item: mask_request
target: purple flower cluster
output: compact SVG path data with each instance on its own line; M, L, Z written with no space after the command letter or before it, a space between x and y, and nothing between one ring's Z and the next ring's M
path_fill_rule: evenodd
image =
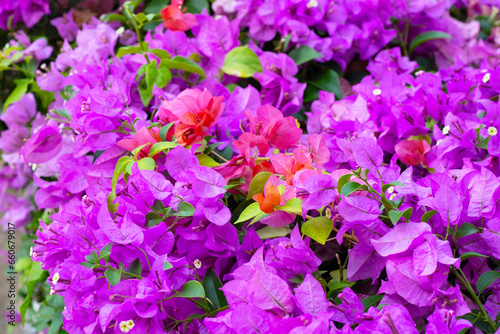
M50 1L46 0L34 0L12 1L5 1L5 0L0 3L0 29L9 30L9 28L14 28L18 22L22 22L29 28L33 27L43 16L50 13L50 7L49 5Z
M55 95L47 111L39 112L33 92L10 104L0 117L8 129L0 133L0 147L4 163L0 168L1 222L28 223L34 207L53 210L49 220L41 223L30 256L49 273L50 294L64 296L63 330L74 334L145 333L420 333L495 332L498 328L500 292L498 262L500 255L500 165L500 122L497 118L500 89L499 51L493 28L485 38L479 38L480 22L474 18L496 13L487 0L480 8L467 1L266 1L216 0L211 6L216 15L196 14L196 25L188 32L166 30L161 24L141 36L142 22L154 21L156 14L140 15L125 4L124 9L137 35L117 24L91 19L79 31L71 15L51 21L65 41L55 60L36 71L36 86ZM328 68L334 60L345 71L361 66L366 75L355 85L342 78L333 94L331 84L304 72L314 68ZM48 45L18 34L23 56L43 61L53 52ZM321 54L312 68L291 52L307 45ZM304 104L306 91L312 87L319 90L317 99ZM461 10L469 17L461 22L453 12ZM184 1L175 1L175 10L183 10ZM173 16L169 25L180 25Z

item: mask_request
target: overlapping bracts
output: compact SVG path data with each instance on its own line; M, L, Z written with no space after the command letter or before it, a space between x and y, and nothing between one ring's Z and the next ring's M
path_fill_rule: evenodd
M1 117L9 129L1 133L2 159L10 164L1 169L1 190L6 196L4 221L29 222L33 204L27 199L33 196L37 208L54 210L49 222L41 222L30 256L49 272L50 293L64 296L63 329L70 333L458 333L465 329L488 333L498 330L499 299L500 211L495 210L500 196L498 98L500 94L498 28L480 29L480 19L496 25L494 1L475 2L459 1L216 1L211 5L215 15L186 13L184 1L174 1L159 14L164 23L133 40L114 24L92 19L79 30L62 35L66 40L56 59L36 74L40 89L56 93L46 115L39 112L32 93L9 106ZM359 80L341 78L330 68L333 60L348 78L360 67L368 74ZM310 65L332 75L314 81L306 73ZM233 54L247 55L237 68L230 68ZM303 63L297 53L300 47L313 55ZM74 27L70 21L55 21L55 27ZM255 60L258 66L245 73ZM337 77L336 89L329 89Z

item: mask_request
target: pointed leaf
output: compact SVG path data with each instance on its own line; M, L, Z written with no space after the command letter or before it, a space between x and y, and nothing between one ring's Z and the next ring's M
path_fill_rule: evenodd
M500 279L500 271L490 271L483 273L479 278L476 284L476 287L479 293L481 293L486 289L491 286L491 284L495 282L498 279Z
M186 284L182 287L182 291L176 294L177 297L192 298L201 298L205 297L205 291L201 283L197 281L189 281L185 283Z
M315 217L317 218L310 219L303 223L301 230L302 233L310 237L314 240L324 245L333 228L333 221L326 217Z
M319 58L323 57L323 55L319 53L315 50L307 45L304 45L292 50L289 54L289 57L293 59L297 65L300 65L306 62Z
M453 37L452 36L442 31L428 31L423 33L416 36L411 42L409 48L409 53L411 54L414 50L415 48L419 46L425 42L438 39L450 39Z
M104 275L107 279L109 283L113 286L119 283L121 279L121 270L114 268L108 268L104 273Z
M259 205L256 201L244 209L235 224L242 222L244 222L253 218L262 212L260 209Z
M247 200L252 198L254 195L265 192L264 191L264 187L272 173L270 172L261 172L256 175L255 176L250 183L247 198Z
M258 57L249 47L245 46L241 46L233 49L227 54L224 60L224 65L222 69L225 73L231 75L236 76L242 78L249 78L254 76L255 72L261 73L263 71L261 63Z
M341 195L348 196L359 189L361 186L362 185L356 182L348 182L342 187L340 193Z

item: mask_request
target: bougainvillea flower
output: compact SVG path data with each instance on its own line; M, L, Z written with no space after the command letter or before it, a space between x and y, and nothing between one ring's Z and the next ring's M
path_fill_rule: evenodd
M253 196L254 200L259 203L260 210L266 213L272 213L275 211L275 207L280 205L281 201L281 196L279 192L278 187L274 186L271 182L268 182L264 189L264 193L260 193Z
M153 128L149 129L145 127L141 127L134 135L132 139L126 139L120 140L116 145L127 150L131 152L140 147L143 146L137 154L137 158L141 159L148 156L152 145L156 143L161 141L158 128Z
M214 96L207 90L201 91L197 89L187 89L180 94L172 101L164 101L162 106L159 111L159 118L166 123L176 122L175 133L175 137L180 145L189 146L201 140L209 134L208 129L215 124L222 113L225 106L223 102L224 96Z
M400 142L395 146L395 150L399 160L404 163L409 165L416 166L421 162L426 166L425 155L430 151L430 147L426 140L422 139L423 140L409 140Z
M29 139L19 153L23 156L25 163L43 163L48 161L55 157L58 154L62 147L62 136L56 123L52 121L42 127Z
M182 10L183 0L173 0L171 4L163 9L161 12L161 16L164 21L164 26L172 31L186 31L192 27L197 25L197 21L195 16L190 13L185 13L186 9Z

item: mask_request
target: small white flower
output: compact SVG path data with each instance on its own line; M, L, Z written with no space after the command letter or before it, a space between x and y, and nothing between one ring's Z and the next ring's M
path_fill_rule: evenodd
M425 73L423 70L418 70L420 71L415 72L415 76L419 76Z
M488 83L491 77L491 74L489 73L487 73L483 76L482 81L482 82L486 84L487 83Z
M490 126L492 127L489 127L487 131L490 136L494 136L497 135L498 131L496 127Z
M116 30L116 34L119 36L123 34L125 32L125 28L123 26L121 27Z
M54 295L56 291L52 288L50 290L50 295Z
M194 262L194 266L196 269L200 269L202 267L202 263L199 259L195 259Z
M437 147L442 141L442 139L439 139L436 144Z
M381 89L377 88L373 90L373 95L377 96L381 95L382 91Z
M125 333L128 333L135 325L134 321L133 320L129 320L127 321L121 321L119 325L120 330Z
M52 282L54 285L59 281L60 277L59 273L57 272L56 272L53 277L52 280Z
M392 200L395 198L396 194L394 193L392 194L391 194L389 199Z
M316 0L311 0L307 3L306 7L310 9L310 8L314 8L318 7L319 4L318 3Z
M394 186L390 186L387 190L388 193L392 194L393 193L395 189Z
M446 125L448 126L446 126L442 129L442 133L445 135L446 135L448 134L450 130L450 126Z
M30 257L33 256L33 247L30 247L30 252L29 253Z

